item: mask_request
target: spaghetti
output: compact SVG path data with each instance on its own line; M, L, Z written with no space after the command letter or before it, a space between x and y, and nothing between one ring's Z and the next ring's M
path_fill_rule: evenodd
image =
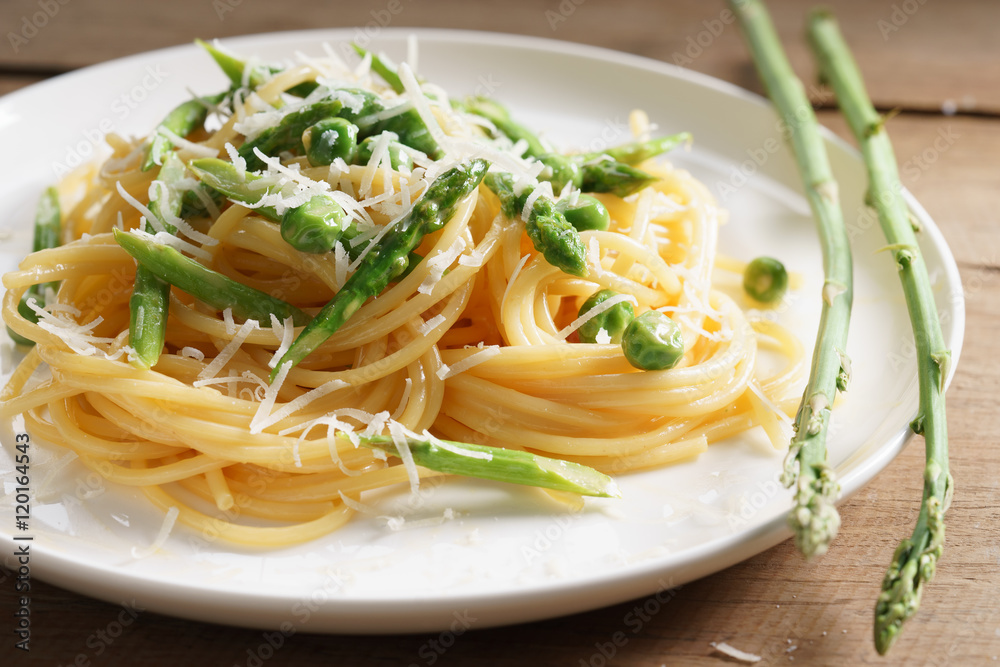
M349 521L363 492L441 474L412 464L401 447L402 463L392 463L378 450L357 447L362 436L412 434L542 453L617 474L697 456L711 443L761 424L777 447L787 443L785 411L795 406L802 351L793 336L766 319L750 319L732 298L711 285L721 212L702 183L659 159L639 165L658 179L631 196L597 195L611 215L610 229L579 232L586 251L587 276L571 276L548 263L526 238L523 220L502 215L497 197L484 185L462 200L443 228L426 236L416 250L425 259L357 312L303 362L269 376L297 333L290 319L240 320L175 288L170 295L165 347L149 371L130 364L129 299L137 264L114 240L111 229L135 230L148 221L151 194L161 187L157 169L140 169L151 138L130 140L110 134L111 158L75 172L57 186L64 206L63 245L31 254L4 279L3 318L15 332L35 342L2 394L4 418L21 413L32 436L69 448L89 467L114 483L138 487L173 519L233 542L270 547L316 539ZM412 150L413 167L393 168L385 147L377 144L368 163L313 166L300 154L268 160L262 173L289 198L315 192L332 193L362 233L349 243L371 250L443 171L469 157L486 157L496 169L534 183L543 167L523 155L523 143L490 137L490 122L450 106L444 92L400 71L404 91L396 93L371 72L371 55L353 70L333 56L276 72L255 88L239 87L211 112L217 122L172 141L182 161L208 156L234 159L234 147L274 124L298 102L284 92L311 81L333 90L344 81L388 101L387 109L416 109L443 153L437 160ZM331 253L306 254L285 243L278 228L251 205L207 202L204 214L187 217L170 244L222 274L314 314L341 289L363 259L340 243ZM614 290L641 312L657 308L680 324L686 349L680 364L668 371L639 371L627 363L618 344L577 342L577 330L593 313L578 314L581 303L601 288ZM61 285L33 323L18 314L18 301L30 286L56 281ZM763 377L756 363L760 349L774 349L789 359L779 373Z

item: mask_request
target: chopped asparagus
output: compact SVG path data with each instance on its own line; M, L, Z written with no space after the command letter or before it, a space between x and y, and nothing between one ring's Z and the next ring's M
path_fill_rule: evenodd
M591 468L579 464L541 456L527 452L452 441L408 437L405 442L415 464L440 472L523 485L546 488L589 496L619 498L621 493L613 479ZM390 436L375 436L359 440L362 445L399 457L399 451Z
M458 203L479 186L490 164L484 160L477 159L450 169L433 181L413 207L369 253L359 267L347 280L340 292L327 304L294 341L272 372L272 380L282 366L288 363L297 364L339 329L368 299L381 293L392 280L400 276L408 268L410 253L417 248L425 235L438 230L451 218Z
M34 224L33 246L32 251L37 252L44 249L57 247L61 245L61 211L58 192L55 187L49 187L43 192L36 209ZM29 299L39 300L45 295L46 289L50 288L54 291L58 290L59 282L52 282L30 286L22 297L18 305L18 313L25 319L33 323L37 323L38 315L28 304ZM15 343L27 346L33 346L35 342L17 333L8 327L7 332Z
M306 325L310 319L307 314L291 304L248 286L242 284L206 267L182 254L172 247L156 243L150 239L134 234L113 229L115 240L144 267L161 280L175 286L202 301L220 310L231 308L234 316L244 320L252 319L269 324L272 313L281 320L292 316L295 326Z

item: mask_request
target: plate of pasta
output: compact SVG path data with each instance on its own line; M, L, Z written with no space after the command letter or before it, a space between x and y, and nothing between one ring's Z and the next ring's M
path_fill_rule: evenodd
M15 159L2 164L4 318L0 530L6 553L30 535L32 575L91 596L205 621L321 632L401 632L445 629L461 618L478 628L587 610L670 588L736 563L789 537L784 519L792 496L778 481L820 314L822 268L819 244L778 119L764 100L722 82L643 58L554 41L458 31L326 30L253 36L141 54L65 75L0 99L0 136ZM848 353L854 364L852 388L834 408L828 451L845 496L860 488L902 450L917 403L916 366L902 294L863 199L865 173L855 151L827 134L855 257L855 307ZM964 314L958 269L936 225L911 197L953 358L961 348ZM787 290L748 293L743 275L760 256L779 260Z

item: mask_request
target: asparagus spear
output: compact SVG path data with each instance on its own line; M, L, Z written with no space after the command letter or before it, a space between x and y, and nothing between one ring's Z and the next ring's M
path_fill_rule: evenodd
M839 105L862 150L869 176L869 198L876 209L881 226L896 263L912 325L917 353L919 389L919 411L911 426L914 432L925 436L926 459L922 505L912 536L901 543L887 572L875 610L874 638L878 653L886 653L900 632L903 623L917 611L925 583L931 579L942 552L945 533L943 517L952 497L953 484L949 469L944 387L951 358L950 352L945 346L929 277L903 200L894 153L881 116L874 109L867 95L861 75L832 15L815 10L810 16L808 36L822 75L834 90Z
M840 518L834 504L839 494L839 485L827 463L826 442L832 407L837 389L845 390L849 365L845 353L852 301L852 263L849 243L836 193L837 188L812 108L781 47L779 39L764 5L757 0L730 0L730 4L740 23L766 89L790 131L790 138L811 210L816 221L823 255L825 277L822 310L809 379L795 421L796 433L790 444L782 482L795 488L794 506L788 518L799 549L806 558L824 554L840 526Z
M586 249L576 229L557 208L555 202L550 198L543 195L536 198L525 224L525 229L535 249L540 252L550 264L569 274L583 277L587 275L586 258ZM504 216L510 219L516 219L520 217L532 190L527 189L520 195L515 194L512 176L506 173L498 174L487 175L485 183L499 198Z
M306 203L278 214L274 207L262 206L255 209L258 214L281 225L281 233L284 240L297 250L316 254L329 252L340 238L352 238L357 235L357 229L352 225L344 226L346 215L343 209L331 196L315 195ZM269 192L263 188L254 188L250 185L262 177L250 173L240 174L233 164L216 158L202 158L191 162L190 168L206 185L235 201L251 204L256 203Z
M157 165L162 165L166 155L173 147L173 141L160 131L164 129L180 137L185 137L198 128L203 126L208 113L209 105L219 104L226 93L220 93L215 95L189 100L179 105L171 111L155 130L141 167L141 171L147 171Z
M57 188L49 187L43 193L37 206L34 223L33 252L61 246L61 211ZM38 300L45 295L46 288L50 288L54 291L58 290L59 282L31 285L22 297L18 305L18 313L25 319L36 324L38 320L38 314L28 306L28 299ZM27 346L33 346L35 342L15 332L8 327L7 332L15 343Z
M247 63L235 57L216 48L212 45L200 39L194 41L209 53L223 72L232 82L233 87L242 87L244 74L247 67ZM270 77L282 71L280 67L261 65L251 69L247 76L248 82L248 87L252 90L260 86ZM315 81L307 81L291 88L284 92L300 97L306 97L319 86Z
M526 141L525 157L533 157L549 167L550 174L542 177L552 182L554 191L560 191L567 183L584 192L608 192L623 197L638 191L657 179L653 176L630 165L670 150L691 137L684 133L645 142L631 142L606 151L566 156L551 151L533 131L513 119L508 110L497 101L484 97L472 97L455 105L459 108L485 118L495 125L498 131L514 142Z
M255 149L268 156L274 156L284 151L296 151L301 154L306 153L303 143L303 133L309 128L320 122L336 117L344 105L338 101L325 100L302 108L284 116L276 126L269 128L252 140L244 142L238 150L238 154L246 161L246 168L251 171L259 171L265 167L265 163L256 153Z
M397 134L399 142L422 152L434 159L439 159L442 154L440 149L417 110L412 108L400 113L378 120L378 115L388 108L383 100L373 93L362 89L346 88L334 93L354 98L355 105L345 102L344 108L339 115L358 126L360 140L387 131Z
M401 94L405 91L405 89L394 65L389 59L384 56L372 53L371 68L383 78L396 93ZM363 58L370 52L353 42L352 44L353 49L359 56Z
M130 313L129 344L136 352L130 359L131 363L138 368L147 369L156 364L164 345L169 303L170 286L140 264L137 268L132 294L129 301ZM185 168L183 162L172 152L168 152L159 173L159 180L164 183L165 188L156 188L148 208L170 234L176 233L176 228L168 223L165 218L178 215L182 205L182 197L176 186L179 181L184 178ZM147 221L146 232L154 233L151 222Z
M139 235L113 229L115 240L144 267L161 280L175 286L202 301L220 310L231 308L234 315L244 320L251 319L268 323L272 314L282 320L290 316L297 327L307 324L310 319L307 314L291 304L248 286L242 284L204 266L182 254L172 247L160 244Z
M477 159L448 170L434 181L406 215L386 235L377 247L372 249L358 268L348 279L340 291L303 330L276 365L271 380L286 363L295 365L337 331L368 299L381 293L389 283L407 269L409 253L417 247L425 235L442 228L453 214L459 201L476 189L490 167L488 161Z
M519 451L445 440L420 439L409 437L405 441L415 463L423 467L445 473L557 490L597 497L620 497L620 493L613 479L591 468L578 464ZM394 456L400 456L392 438L388 436L375 436L359 440L363 446L384 451Z

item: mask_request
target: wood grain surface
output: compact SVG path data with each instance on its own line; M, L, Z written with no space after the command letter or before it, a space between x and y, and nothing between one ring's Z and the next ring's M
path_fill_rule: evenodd
M737 664L713 650L709 642L725 642L763 657L762 665L1000 665L1000 355L996 341L1000 322L1000 4L992 0L827 0L838 15L878 107L901 111L888 124L907 185L936 220L958 261L966 294L967 324L962 358L948 396L952 467L958 491L947 517L947 546L933 583L927 587L919 612L887 659L876 656L871 639L872 611L884 571L899 540L911 531L920 503L924 443L919 437L872 482L842 504L843 527L832 550L817 562L806 563L787 542L738 565L680 588L666 604L645 598L573 616L505 628L474 630L461 635L361 636L292 635L272 650L263 632L187 621L95 601L35 580L32 584L32 659L42 665L537 665L646 667ZM388 2L216 0L128 3L111 0L4 0L0 5L0 95L92 63L192 40L278 30L366 25ZM474 29L532 35L597 45L680 64L758 91L759 85L736 27L712 23L724 15L721 1L508 0L503 3L403 0L391 25ZM795 68L811 82L813 69L802 35L803 18L811 2L773 0L769 3ZM0 665L27 664L24 654L12 648L13 578L0 569ZM820 89L814 91L821 122L847 138L846 127ZM635 607L647 609L641 627L634 632Z

